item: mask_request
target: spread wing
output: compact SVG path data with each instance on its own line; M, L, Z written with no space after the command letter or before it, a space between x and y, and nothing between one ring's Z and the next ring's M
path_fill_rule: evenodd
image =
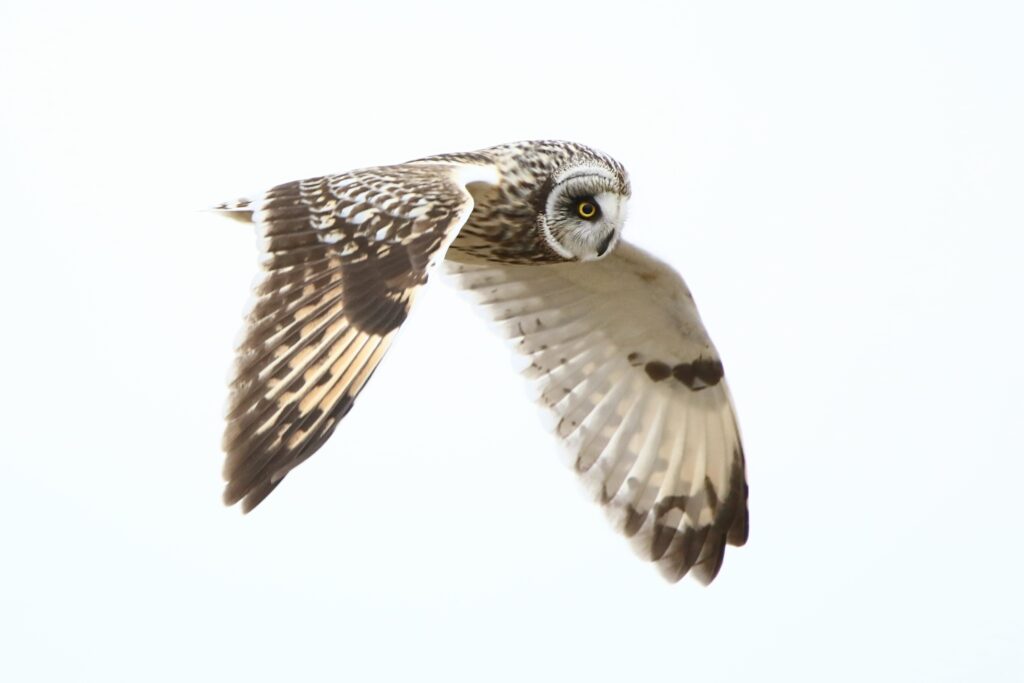
M292 469L315 452L329 437L375 369L407 315L418 289L426 282L429 267L442 256L473 209L473 199L464 186L471 182L495 182L495 169L486 166L416 163L369 169L287 183L274 188L255 201L241 200L216 207L230 216L254 222L263 241L262 279L258 282L232 384L223 447L226 452L224 500L230 505L240 501L245 512L259 504Z
M540 402L553 414L556 433L566 447L575 470L641 555L655 562L668 580L677 581L692 568L698 579L709 584L721 566L726 544L743 545L748 535L747 491L743 452L735 416L719 357L701 322L688 289L677 273L636 247L624 243L605 259L593 262L537 266L458 263L448 262L447 270L481 304L530 363L524 373L535 383Z

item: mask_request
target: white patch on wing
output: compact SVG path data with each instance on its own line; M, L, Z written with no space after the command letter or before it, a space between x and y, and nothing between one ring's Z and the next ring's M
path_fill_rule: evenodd
M456 182L464 186L474 183L484 183L492 185L497 185L500 181L500 175L496 166L492 165L485 165L467 164L457 166L454 175Z

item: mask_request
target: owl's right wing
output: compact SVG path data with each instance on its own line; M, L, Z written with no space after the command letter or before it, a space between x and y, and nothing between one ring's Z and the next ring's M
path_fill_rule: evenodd
M367 169L283 184L257 198L220 205L217 210L244 221L252 221L263 240L262 277L255 287L256 301L248 317L244 340L239 348L229 404L224 442L225 503L241 502L245 512L259 504L291 470L319 448L343 418L391 344L432 264L442 257L473 209L473 199L465 186L474 182L495 183L498 175L493 166L450 163L411 163Z
M673 270L633 245L622 243L612 254L599 261L551 265L513 265L446 262L446 270L481 304L529 362L524 374L535 382L539 401L553 414L556 433L567 449L574 468L640 554L657 563L664 577L676 582L691 569L703 584L714 579L722 563L725 544L743 545L748 535L747 489L742 446L732 403L725 383L720 359L702 324L688 288Z

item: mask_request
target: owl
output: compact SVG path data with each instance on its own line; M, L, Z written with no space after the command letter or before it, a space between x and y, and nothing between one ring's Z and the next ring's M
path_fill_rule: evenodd
M706 332L687 286L671 267L621 238L632 189L625 168L611 157L581 144L558 141L526 141L284 183L254 198L221 204L214 210L255 225L262 242L261 270L231 385L224 445L225 502L248 512L266 498L291 470L324 446L386 354L418 294L439 263L485 312L524 360L525 373L570 464L617 529L672 582L689 573L709 584L721 568L726 544L742 546L748 537L747 485L741 439L721 360Z

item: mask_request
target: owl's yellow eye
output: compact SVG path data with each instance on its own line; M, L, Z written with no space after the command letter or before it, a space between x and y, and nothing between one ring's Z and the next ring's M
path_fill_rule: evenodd
M584 219L589 220L593 219L597 216L598 208L596 204L589 200L580 200L577 204L577 211L579 216Z

